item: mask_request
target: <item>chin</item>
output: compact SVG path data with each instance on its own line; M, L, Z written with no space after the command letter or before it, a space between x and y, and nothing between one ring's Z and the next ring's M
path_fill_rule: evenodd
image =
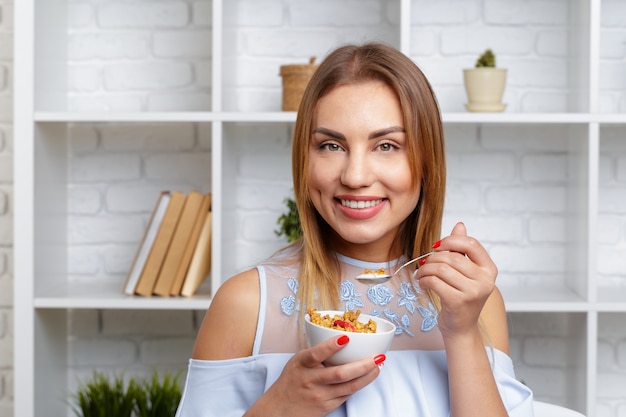
M342 240L349 244L362 245L375 244L382 240L383 237L378 235L374 236L370 235L361 235L347 234L340 236Z

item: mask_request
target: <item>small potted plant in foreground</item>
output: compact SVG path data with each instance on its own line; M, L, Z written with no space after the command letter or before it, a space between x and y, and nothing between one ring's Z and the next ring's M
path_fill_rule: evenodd
M131 377L126 381L121 375L110 377L94 370L93 376L85 382L81 382L76 392L71 395L70 405L76 417L173 417L183 394L179 382L180 373L173 375L166 372L161 379L155 370L150 378Z
M464 84L468 99L468 103L465 105L467 110L471 112L501 112L506 108L506 104L502 103L502 98L506 84L507 70L502 68L497 68L495 56L491 49L487 49L477 60L474 68L464 69Z
M87 382L81 383L76 393L72 395L74 402L72 409L77 417L132 417L135 406L135 397L137 387L135 381L131 379L127 384L121 376L116 376L111 379L107 376L101 373L94 371L93 376Z

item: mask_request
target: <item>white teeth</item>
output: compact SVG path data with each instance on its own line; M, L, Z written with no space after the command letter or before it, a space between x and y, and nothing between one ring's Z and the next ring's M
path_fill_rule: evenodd
M360 208L358 209L374 207L382 202L382 199L373 200L367 201L363 201L345 200L341 200L342 205L353 209Z

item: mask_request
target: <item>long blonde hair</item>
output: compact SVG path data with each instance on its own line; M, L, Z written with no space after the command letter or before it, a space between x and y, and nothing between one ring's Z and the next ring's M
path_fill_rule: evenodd
M413 179L421 177L421 184L415 183L414 187L421 187L421 194L414 210L402 224L393 246L409 258L430 250L433 243L440 238L445 192L445 150L443 130L438 104L430 84L420 69L407 57L396 49L383 43L372 42L367 44L342 46L330 53L313 75L303 95L295 124L292 153L293 187L303 232L299 284L297 296L303 316L306 306L321 308L337 308L340 282L339 267L335 254L323 236L328 234L329 226L316 211L310 199L307 174L309 144L312 137L314 111L320 98L338 86L375 80L384 82L395 91L399 99L403 114Z

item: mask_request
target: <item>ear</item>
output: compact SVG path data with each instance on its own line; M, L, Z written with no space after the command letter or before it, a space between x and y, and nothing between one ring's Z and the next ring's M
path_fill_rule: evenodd
M452 235L456 235L467 236L467 231L465 226L463 222L458 222L453 228L451 234Z

